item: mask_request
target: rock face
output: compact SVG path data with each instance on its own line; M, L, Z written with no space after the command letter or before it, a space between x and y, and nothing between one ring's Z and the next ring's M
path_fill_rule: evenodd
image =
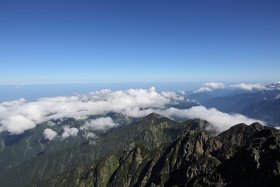
M66 175L70 175L71 171L77 168L76 173L72 178L82 175L81 173L95 167L96 175L90 171L88 175L96 177L96 185L100 185L107 182L104 176L104 172L109 178L112 173L108 171L115 171L121 157L120 153L129 152L137 146L141 146L147 150L152 151L165 145L168 145L184 133L184 129L188 124L192 124L193 119L182 123L164 117L154 113L140 119L127 120L122 116L114 114L110 114L113 119L122 125L103 132L96 132L99 138L89 139L81 132L78 136L69 138L64 140L60 139L48 142L44 140L42 131L49 126L43 124L38 126L22 136L18 137L0 136L0 141L4 146L0 153L0 186L4 187L30 186L44 180L47 187L49 181L55 180L56 176ZM73 127L79 128L79 121L69 120L64 120L64 124L55 126L57 132L60 132L62 127L67 124ZM105 161L108 156L112 160L118 160L109 170L107 166L112 161ZM206 125L207 121L199 120L202 129ZM64 181L69 185L75 186L75 182ZM86 169L80 167L84 165Z
M279 186L280 182L280 131L273 128L265 127L257 123L248 126L244 124L239 124L216 136L211 135L202 129L203 125L197 120L191 124L197 123L197 128L186 126L184 133L168 145L163 144L153 149L135 144L130 150L118 152L92 164L78 166L71 171L67 172L48 180L43 180L33 186L121 186ZM148 116L154 119L160 119L159 116Z

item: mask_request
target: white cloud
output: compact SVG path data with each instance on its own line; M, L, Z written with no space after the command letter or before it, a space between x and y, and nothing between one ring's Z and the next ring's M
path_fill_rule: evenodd
M226 86L222 83L216 82L207 82L209 83L204 83L202 87L195 91L194 93L207 92L214 91L212 90L219 89L224 89L225 87Z
M165 97L170 99L177 100L184 100L184 97L180 96L179 96L174 92L167 91L163 91L161 94Z
M213 90L207 87L202 87L197 90L193 92L195 93L208 92L212 91Z
M274 127L275 129L280 130L280 126L278 127Z
M224 87L225 87L223 83L215 82L208 82L210 83L205 83L204 85L209 88L212 89L224 89Z
M64 130L61 136L62 138L63 139L74 136L77 136L79 131L77 128L70 128L70 127L66 125L67 126L64 126L63 130Z
M126 91L119 91L103 90L90 93L86 95L82 95L66 97L62 97L42 98L32 102L27 102L26 100L22 99L10 102L5 102L0 104L0 132L6 131L12 134L19 134L27 130L34 128L36 124L39 124L51 120L55 120L68 117L78 119L83 119L90 115L104 114L110 112L116 112L128 115L132 117L139 117L138 111L153 108L163 108L175 100L182 100L183 98L178 96L174 93L170 92L157 92L155 88L153 87L149 89L130 89Z
M66 97L62 97L42 98L32 102L28 102L23 99L10 102L5 102L0 104L0 133L5 131L14 134L19 134L25 131L33 128L38 124L52 120L56 121L56 120L64 118L84 119L91 115L101 115L110 112L120 113L132 117L142 117L154 112L170 117L200 118L205 119L216 125L218 129L226 129L230 126L241 122L248 123L255 121L240 115L231 115L220 112L215 109L208 109L202 106L194 107L190 109L182 110L171 108L167 108L168 105L183 99L183 98L172 92L157 92L155 88L147 89L130 89L126 91L119 91L103 90L90 93L86 95L82 95ZM106 117L90 121L80 128L85 130L90 129L106 129L117 126L110 117ZM65 126L62 138L64 138L77 135L79 130L76 128L69 128L69 126ZM222 83L207 83L206 85L212 88L223 88ZM52 122L48 125L54 125Z
M243 83L239 83L241 84L237 84L231 85L228 87L233 88L240 89L249 91L256 90L264 90L268 89L264 84L258 83L247 83L249 84ZM204 83L202 87L195 91L193 92L195 93L206 92L210 92L217 89L224 89L225 87L226 86L222 83L216 82L207 82L209 83Z
M231 85L230 87L240 89L249 91L256 90L265 90L267 89L265 85L260 83L247 83L249 84L244 83L240 83L240 84Z
M11 133L12 134L19 134L23 133L26 129L31 129L35 127L36 125L33 121L21 115L17 114L13 115L11 115L6 118L1 120L0 123L4 125L0 126L0 132L5 131L7 131Z
M45 139L48 139L50 141L54 139L56 136L57 138L57 133L53 130L49 128L48 128L44 130L43 134Z
M91 120L85 124L85 125L81 127L82 130L86 129L93 130L104 130L114 127L115 127L119 124L114 123L111 117L103 117L99 118L96 119L92 120Z
M259 120L251 119L239 114L229 114L221 112L214 108L207 109L206 107L202 106L198 106L188 109L182 110L174 108L170 108L166 110L161 112L161 114L166 116L169 117L190 118L188 119L200 118L206 120L212 124L213 128L217 130L219 132L226 130L232 126L237 124L240 123L251 124L255 122L259 122L263 124L265 124L265 123Z

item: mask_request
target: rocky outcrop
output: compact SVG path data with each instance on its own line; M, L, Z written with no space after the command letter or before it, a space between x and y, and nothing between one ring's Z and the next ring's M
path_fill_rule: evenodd
M110 156L96 166L89 170L85 168L82 169L85 174L76 176L71 174L71 179L65 177L64 181L76 180L75 186L277 186L280 182L280 132L273 128L265 127L257 123L248 126L244 124L239 124L222 133L217 136L212 135L208 132L197 130L191 130L187 127L185 133L168 146L162 146L151 151L142 146L136 146L128 152L123 152L118 155ZM53 186L63 186L61 177ZM109 168L101 171L100 168Z

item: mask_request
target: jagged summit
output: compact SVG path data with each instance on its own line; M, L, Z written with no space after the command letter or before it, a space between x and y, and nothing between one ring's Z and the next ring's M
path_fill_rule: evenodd
M171 119L163 116L157 113L154 113L154 112L140 119L138 123L139 125L144 127L149 128L149 126L157 126L165 122L168 123L178 123L178 122Z
M238 124L219 134L209 132L209 123L201 119L193 119L182 122L178 122L162 116L156 113L152 113L127 125L119 126L101 134L91 142L81 136L63 141L56 141L44 145L39 139L24 137L20 140L18 145L13 145L1 151L2 158L1 162L5 168L5 172L0 173L0 186L71 186L93 186L97 187L104 186L210 186L272 186L279 183L280 169L280 131L255 123L250 125ZM20 148L29 155L28 160L18 160L15 166L9 164L11 160L17 159L16 155L11 155L9 150ZM12 180L16 175L18 180ZM119 117L112 114L111 117ZM37 145L37 149L32 148Z
M251 125L238 124L216 137L202 131L194 130L187 131L167 146L160 147L151 152L146 150L145 146L137 146L119 156L115 155L107 158L98 166L94 166L90 169L83 167L76 168L73 172L66 175L62 175L48 181L51 185L66 186L73 183L79 186L278 186L280 181L280 144L279 146L280 138L279 131L255 123ZM110 170L106 170L107 163L113 163ZM104 183L100 184L101 178Z
M202 119L196 118L198 119L192 119L182 122L187 125L186 126L186 127L185 131L196 130L203 131L207 131L211 128L208 127L210 127L210 123L207 121ZM215 134L215 132L211 132L214 134Z
M165 118L165 117L155 112L153 112L151 113L142 119L156 119Z
M261 125L261 124L257 122L252 124L251 123L250 127L256 129L257 130L261 130L265 128L265 126Z
M223 142L232 144L240 146L244 146L250 144L255 138L262 137L266 138L275 134L277 131L276 129L267 127L262 125L259 123L254 123L250 125L242 124L238 124L225 131L221 133L217 136L219 140L223 141Z

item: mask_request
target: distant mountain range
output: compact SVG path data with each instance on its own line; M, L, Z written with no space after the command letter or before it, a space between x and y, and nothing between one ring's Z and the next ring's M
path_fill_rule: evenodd
M280 90L280 82L276 82L271 84L266 85L266 88L269 90Z
M125 114L111 111L88 116L82 119L66 117L55 119L50 119L18 134L6 131L2 131L0 135L0 186L7 187L39 187L50 186L65 187L78 186L82 187L93 186L99 187L108 186L242 186L277 186L280 182L280 131L273 127L280 127L280 83L274 83L264 87L260 90L223 89L190 94L183 98L184 94L178 95L181 99L168 102L165 107L169 109L161 114L152 113L144 117L132 117ZM201 119L188 119L188 115L201 117L206 111L209 122L216 113L214 122L221 118L221 125L229 130L223 131L211 123ZM251 125L239 124L232 126L240 115L230 115L226 113L241 114L254 119ZM171 111L175 117L172 119L161 116ZM256 119L264 121L266 126L259 123L253 123ZM215 108L218 110L208 109L198 105L203 105L209 108ZM166 96L171 94L165 91ZM242 119L247 118L241 115Z
M264 121L271 126L280 126L280 83L278 82L272 84L266 85L266 89L262 90L247 91L237 90L229 90L225 91L211 92L197 93L190 95L190 98L196 100L198 103L210 108L215 108L223 112L232 113L237 113L242 114L246 116Z
M215 131L209 131L209 122L198 119L179 122L172 120L155 113L149 115L143 118L129 118L123 115L115 113L109 113L110 117L119 122L119 126L107 130L93 131L99 137L91 137L85 136L85 132L80 131L78 135L66 139L46 140L42 134L44 129L49 126L46 122L20 135L12 135L2 134L0 140L1 149L0 154L0 186L6 187L13 186L92 186L274 186L280 183L280 131L273 128L265 127L257 123L251 125L239 124L218 135ZM66 118L60 125L53 126L57 132L61 132L64 125L71 127L77 127L84 122Z

